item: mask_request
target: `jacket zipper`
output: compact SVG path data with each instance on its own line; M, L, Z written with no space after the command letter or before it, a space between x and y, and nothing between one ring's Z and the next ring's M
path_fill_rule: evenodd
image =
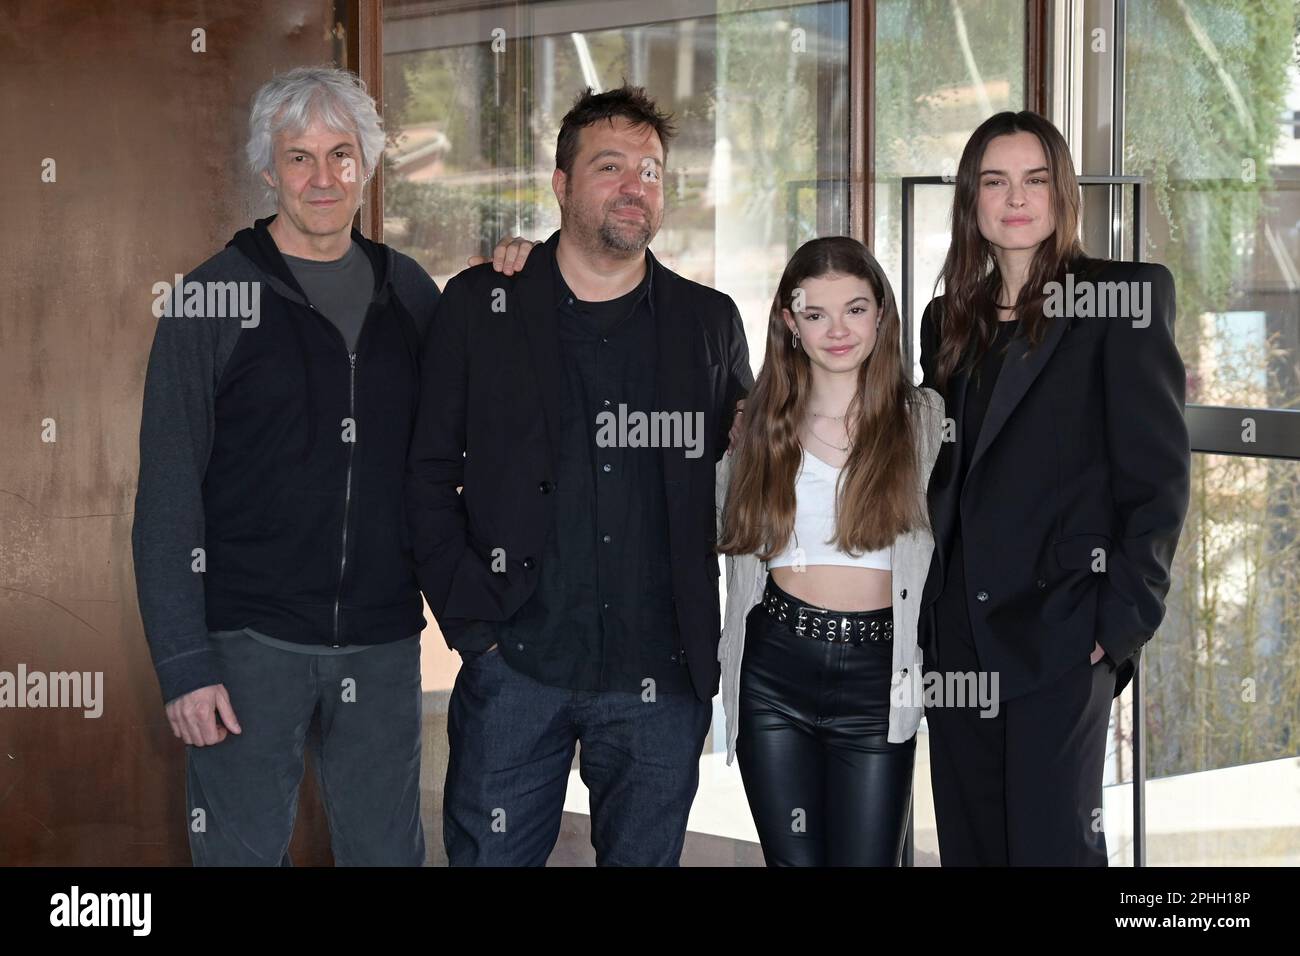
M349 351L349 419L353 425L352 441L349 442L348 459L345 482L345 490L338 589L334 606L333 626L334 642L331 646L336 647L344 646L340 640L340 623L341 597L347 561L347 554L353 460L356 439L355 390L356 353Z

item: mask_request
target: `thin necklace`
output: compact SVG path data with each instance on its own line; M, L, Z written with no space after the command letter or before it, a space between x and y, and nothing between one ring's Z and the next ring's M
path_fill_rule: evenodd
M841 452L847 452L852 444L841 446L827 441L816 433L811 422L809 422L809 431L812 436L824 444Z

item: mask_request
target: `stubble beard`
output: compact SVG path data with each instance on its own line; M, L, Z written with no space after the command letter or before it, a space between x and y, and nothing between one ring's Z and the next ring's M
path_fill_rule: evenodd
M568 227L572 229L582 245L594 251L622 256L628 256L644 252L655 234L655 229L651 221L651 211L645 205L627 204L640 209L645 215L643 222L638 224L628 220L616 220L614 214L616 207L611 207L605 211L598 226L592 229L584 204L575 203L570 192L568 197L570 213ZM620 222L625 226L637 225L634 230L621 227Z

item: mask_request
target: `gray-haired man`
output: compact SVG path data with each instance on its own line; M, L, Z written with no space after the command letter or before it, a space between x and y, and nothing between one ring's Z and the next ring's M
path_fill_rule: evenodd
M321 732L317 763L337 864L421 865L426 852L419 810L420 718L419 634L425 624L403 517L402 484L417 398L419 347L440 290L418 264L350 228L367 179L379 161L385 139L373 101L355 75L330 68L299 68L266 83L255 96L247 151L251 168L275 193L277 213L237 233L225 249L186 276L180 289L155 289L159 318L145 385L133 546L141 612L172 729L186 744L190 841L195 864L276 865L287 861L309 722L319 707Z

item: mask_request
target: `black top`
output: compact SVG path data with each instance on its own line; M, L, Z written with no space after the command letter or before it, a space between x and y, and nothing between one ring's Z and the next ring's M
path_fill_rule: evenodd
M992 341L976 363L969 378L965 398L963 421L959 426L964 429L959 477L962 483L969 468L991 397L1003 363L1007 346L1018 330L1021 322L1018 318L1007 321L999 321Z
M1019 330L1020 322L1019 318L997 323L993 340L974 365L967 381L962 422L957 425L962 430L961 455L955 480L958 495L967 475L993 391L1001 370L1007 345ZM960 523L959 518L955 537L951 540L948 554L950 563L953 548L960 539Z
M662 693L692 691L674 611L667 510L660 448L643 445L650 431L634 432L634 412L650 413L656 401L656 338L651 269L636 289L614 300L588 303L575 298L555 265L554 278L561 362L560 431L556 445L556 519L541 556L537 589L512 617L498 626L500 639L524 638L528 644L549 648L535 675L544 683L578 690L642 692L648 677Z

